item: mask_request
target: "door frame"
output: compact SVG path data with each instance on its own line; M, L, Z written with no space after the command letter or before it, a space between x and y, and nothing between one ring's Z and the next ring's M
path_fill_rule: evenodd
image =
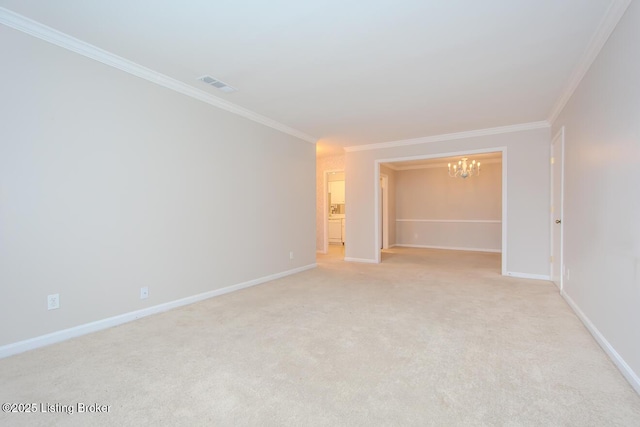
M561 293L563 290L564 264L563 260L564 220L564 178L565 128L563 125L552 139L550 146L550 242L550 279L559 289ZM560 144L559 148L560 154L559 177L555 177L554 172L554 163L556 160L554 157L554 148L556 143ZM560 213L560 222L559 242L555 242L554 236L555 228L555 221L557 214L556 208ZM556 187L556 183L559 184L559 207L554 207L554 199ZM560 269L558 277L559 283L554 282L554 264L558 264ZM555 244L559 245L559 260L555 260L554 255Z
M502 162L502 210L501 214L502 228L501 232L502 236L501 249L501 275L507 276L507 226L508 222L507 197L508 191L507 184L508 158L506 146L498 146L489 148L481 149L438 153L425 155L379 159L374 161L374 230L375 263L381 263L380 238L380 218L379 209L380 203L379 199L380 189L380 164L385 163L438 158L467 155L496 152L501 152Z
M381 189L382 199L380 209L382 214L381 223L382 242L381 247L383 249L388 249L389 247L389 180L388 175L380 172L380 177L381 183L380 187Z
M330 174L337 173L343 173L346 171L343 169L333 169L329 170L325 170L323 175L323 241L323 254L328 254L328 213L329 209L328 190L328 178ZM345 193L345 205L346 203L346 191ZM345 177L345 185L346 183L346 175Z

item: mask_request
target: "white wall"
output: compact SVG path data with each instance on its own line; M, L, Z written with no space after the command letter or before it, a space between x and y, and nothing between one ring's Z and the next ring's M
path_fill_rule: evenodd
M344 179L345 175L344 172L333 172L335 173L331 173L327 174L327 182L333 182L340 181L344 181L345 177Z
M431 156L440 157L455 153L506 147L503 162L507 162L507 219L507 237L506 270L511 274L539 277L549 277L549 155L550 133L548 127L491 135L475 136L459 139L360 151L350 151L346 153L346 184L349 201L346 222L347 243L345 258L372 262L376 259L375 228L375 166L377 160L390 160L402 158Z
M441 166L407 170L400 170L396 172L397 245L476 250L501 251L501 194L502 166L500 161L492 163L483 162L481 174L465 179L449 177L446 164Z
M640 56L637 51L640 44L640 2L633 1L592 66L553 126L554 134L565 125L564 263L571 273L564 281L564 293L606 348L619 364L623 359L630 368L626 373L640 392L640 258Z
M2 54L2 77L0 85L0 282L3 296L0 301L0 346L300 267L314 264L314 195L308 190L314 187L315 146L154 84L0 25L0 50ZM47 311L46 296L60 293L60 310ZM149 300L139 300L141 286L149 286Z

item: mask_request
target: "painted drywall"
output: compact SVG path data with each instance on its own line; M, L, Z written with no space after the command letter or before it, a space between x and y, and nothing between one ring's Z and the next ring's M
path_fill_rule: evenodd
M327 175L327 182L333 182L340 181L344 181L345 177L345 176L344 172L334 172L336 173L331 173Z
M396 172L397 245L405 245L460 249L501 251L501 194L502 166L501 162L485 163L482 166L480 175L467 178L451 178L448 174L446 165L418 169L400 170Z
M324 252L325 226L325 214L324 210L325 206L325 193L329 191L326 189L324 180L326 171L344 171L345 167L345 155L339 155L337 156L332 156L318 157L316 161L316 251L320 252ZM346 196L345 194L345 204L347 204Z
M346 222L346 259L372 262L376 259L374 198L376 161L413 158L429 156L442 157L450 154L506 147L503 162L507 162L507 241L506 266L507 272L542 277L549 277L549 154L550 134L549 127L491 135L476 136L452 140L400 146L370 150L346 152L346 189L349 199Z
M3 295L0 302L0 346L301 267L314 263L314 198L309 189L314 187L315 149L314 145L159 86L1 25L0 48L3 56L0 105L0 280ZM47 312L46 295L60 293L60 309ZM149 299L139 299L142 286L149 286Z
M564 277L564 293L583 314L587 324L591 324L635 373L636 389L640 391L640 327L640 186L640 56L636 53L640 42L640 1L631 3L623 17L553 126L554 134L565 126L565 189L563 225L564 229L564 264L570 273Z

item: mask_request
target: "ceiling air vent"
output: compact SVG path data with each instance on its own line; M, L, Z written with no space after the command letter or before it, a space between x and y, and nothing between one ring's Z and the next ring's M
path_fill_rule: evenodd
M207 75L206 75L199 78L197 79L216 88L226 93L231 93L236 91L238 90L234 88L219 80Z

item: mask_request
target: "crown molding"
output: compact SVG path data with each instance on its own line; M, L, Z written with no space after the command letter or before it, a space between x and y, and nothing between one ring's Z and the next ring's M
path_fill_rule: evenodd
M630 4L632 0L613 0L610 6L591 39L577 66L574 70L562 94L555 103L547 120L549 123L553 123L566 105L593 63Z
M311 143L316 143L317 138L306 134L267 117L261 115L177 80L90 44L4 8L0 7L0 23L40 39L138 77L219 108Z
M548 121L540 121L521 124L475 130L424 137L363 145L350 146L343 149L347 152L351 152L362 151L405 146L444 141L499 134L538 129L551 127Z

